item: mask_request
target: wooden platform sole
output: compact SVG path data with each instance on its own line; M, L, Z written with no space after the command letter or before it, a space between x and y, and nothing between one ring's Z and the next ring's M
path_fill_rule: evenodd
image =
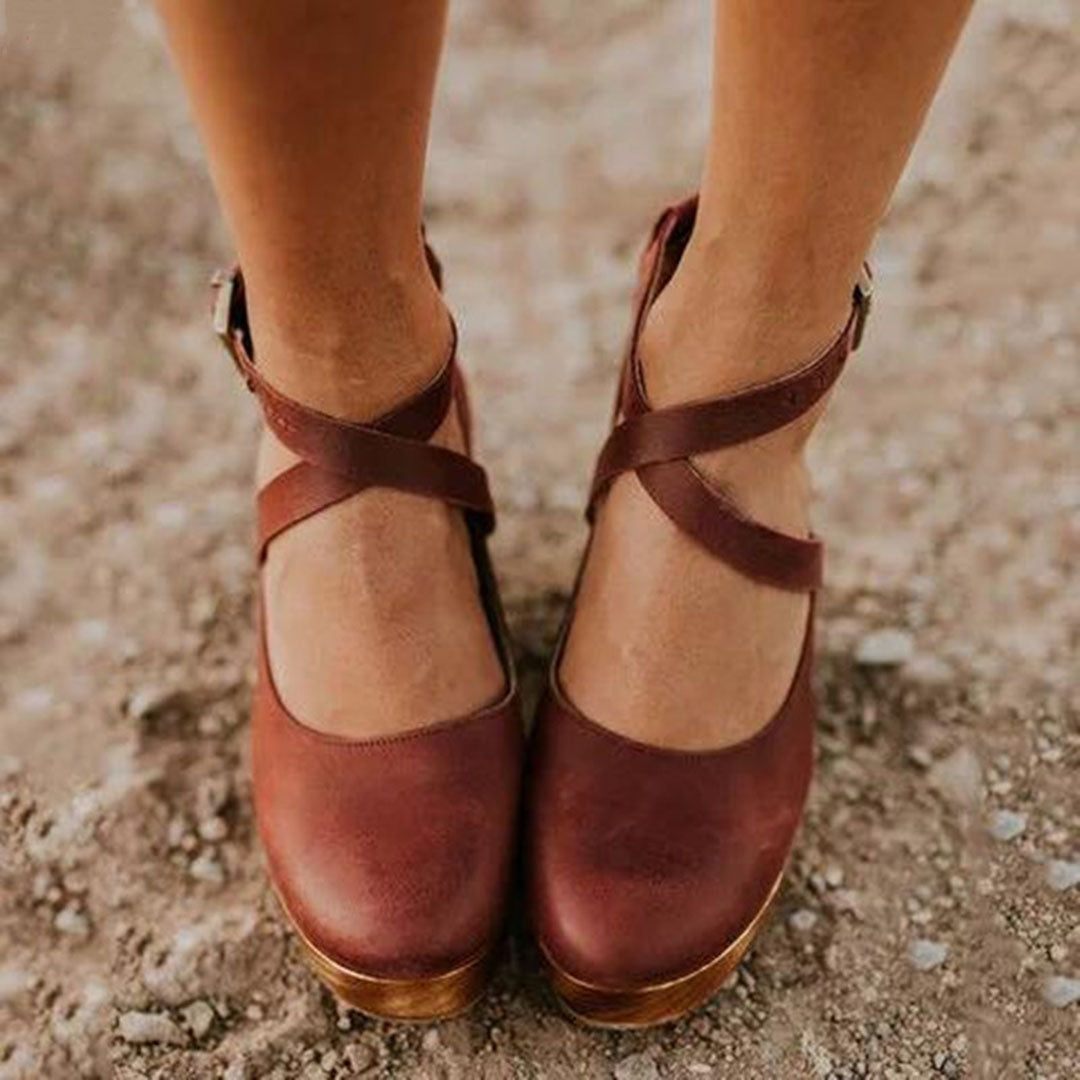
M580 980L561 969L541 946L541 951L552 985L561 1004L574 1018L587 1025L600 1028L627 1029L645 1028L669 1023L679 1019L703 1004L716 993L741 960L764 924L783 879L782 873L773 885L765 902L746 928L722 953L690 973L664 982L632 988L601 986Z
M340 964L316 947L299 927L279 895L279 903L300 944L305 961L322 983L349 1007L377 1019L418 1022L432 1022L451 1018L465 1012L480 998L490 979L495 959L495 948L484 951L455 968L435 976L406 979L389 979L365 974Z

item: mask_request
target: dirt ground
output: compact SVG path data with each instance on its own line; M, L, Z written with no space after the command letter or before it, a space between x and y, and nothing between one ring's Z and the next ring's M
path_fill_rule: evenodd
M820 766L808 818L775 918L734 980L705 1010L659 1033L592 1034L563 1019L545 989L518 917L493 991L470 1017L430 1027L392 1027L340 1010L306 973L269 897L252 831L245 711L250 679L250 461L256 417L206 324L207 276L229 254L195 138L145 2L7 0L0 64L0 1080L90 1077L252 1080L369 1078L827 1078L1016 1077L1064 1080L1080 1076L1080 671L1080 438L1080 2L983 2L875 250L880 293L874 322L817 444L818 525L832 546L822 631ZM434 138L429 214L478 390L482 446L503 514L495 549L528 687L535 690L584 535L578 507L606 420L637 248L656 208L693 186L705 122L707 50L702 2L462 0L456 4Z

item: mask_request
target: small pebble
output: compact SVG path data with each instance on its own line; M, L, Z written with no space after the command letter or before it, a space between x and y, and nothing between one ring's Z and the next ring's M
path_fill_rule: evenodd
M911 659L914 653L914 641L910 634L905 631L894 628L885 628L868 633L858 643L855 653L855 660L860 666L875 667L893 667L902 665Z
M84 940L90 936L91 930L89 922L85 915L69 905L59 911L54 919L54 926L61 933Z
M637 1053L624 1058L615 1065L614 1070L615 1080L659 1080L659 1071L653 1058L643 1053Z
M211 1006L205 1001L200 1000L191 1003L183 1009L182 1014L185 1023L196 1040L200 1040L208 1034L215 1020L215 1013Z
M990 828L991 835L998 841L1007 842L1015 839L1021 835L1025 830L1027 823L1026 814L1006 809L995 811L991 819Z
M807 933L811 931L817 922L817 915L814 911L804 908L796 911L791 914L788 921L792 929L798 933Z
M909 747L907 753L907 757L910 762L921 769L929 769L933 763L933 754L924 746L916 744Z
M345 1048L344 1055L348 1066L356 1073L362 1073L372 1068L378 1058L375 1052L368 1044L361 1042L356 1042Z
M1045 1001L1054 1008L1066 1008L1080 999L1080 979L1069 978L1064 976L1049 976L1043 984L1043 996Z
M225 872L219 861L207 852L203 852L190 864L189 871L190 875L197 880L214 885L222 885L225 881Z
M218 842L224 839L228 834L228 827L224 819L219 816L215 816L203 820L198 827L199 835L208 842Z
M913 966L919 971L925 972L933 970L945 962L948 954L948 948L945 944L925 939L917 939L909 946L909 959Z
M164 1014L132 1011L121 1014L119 1021L119 1035L125 1041L132 1044L149 1044L156 1043L174 1045L183 1045L187 1043L187 1037L171 1018Z
M946 757L932 765L928 774L928 783L943 799L960 806L974 806L979 800L982 783L982 770L978 757L970 747L961 745Z
M1061 892L1066 891L1080 883L1080 863L1058 860L1054 860L1049 863L1046 873L1046 880L1051 889Z

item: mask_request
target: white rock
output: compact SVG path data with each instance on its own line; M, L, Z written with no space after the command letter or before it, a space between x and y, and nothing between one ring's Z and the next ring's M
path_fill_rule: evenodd
M228 834L228 826L224 819L219 816L215 816L203 820L198 827L199 835L208 842L218 842L224 839Z
M894 628L886 628L871 632L863 637L856 646L855 659L859 665L873 667L884 666L889 667L902 665L909 661L914 654L914 641L910 634L905 631Z
M1049 863L1046 873L1046 879L1048 884L1054 891L1064 892L1080 883L1080 863L1054 860Z
M637 1053L624 1058L615 1065L614 1070L615 1080L659 1080L659 1071L655 1062L651 1057L643 1053Z
M1004 842L1013 840L1020 836L1026 830L1027 818L1023 813L1004 809L995 812L991 818L990 827L990 832L994 839Z
M68 906L57 913L54 920L54 926L60 932L76 938L85 939L90 936L91 930L89 922L86 916L75 908Z
M203 852L197 858L193 860L189 868L190 875L197 880L214 885L222 885L225 881L225 872L220 862L208 852Z
M207 1002L200 1000L191 1003L182 1010L182 1015L186 1025L196 1039L200 1040L208 1033L214 1022L215 1018L214 1010Z
M792 913L788 921L792 929L799 933L807 933L811 931L817 922L817 914L812 910L803 908Z
M925 939L917 939L909 946L909 959L916 970L925 972L935 969L945 962L948 954L948 948L945 944Z
M157 1043L173 1045L183 1045L187 1043L187 1037L168 1015L156 1013L129 1011L119 1017L119 1035L125 1041L132 1044L146 1044Z
M1067 1007L1080 999L1080 979L1069 978L1064 976L1049 976L1043 984L1043 995L1045 1002L1055 1008L1063 1008Z
M961 745L949 755L931 766L928 775L928 783L945 800L959 806L972 807L979 801L982 785L982 771L978 757L969 746Z

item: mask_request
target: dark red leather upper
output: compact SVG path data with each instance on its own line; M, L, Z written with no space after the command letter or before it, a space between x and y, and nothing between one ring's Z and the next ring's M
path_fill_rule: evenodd
M802 651L785 703L760 732L742 743L715 751L685 752L646 745L610 731L579 713L558 680L560 645L532 739L529 784L528 864L531 914L543 950L565 973L603 988L632 989L684 976L720 955L758 915L782 873L802 812L812 772L814 708L811 685L813 604ZM691 456L750 440L785 425L811 408L832 386L862 331L869 291L857 290L850 319L832 346L811 363L785 377L724 398L655 410L647 402L637 345L649 307L672 275L693 227L697 200L690 200L663 213L643 258L636 313L616 410L616 423L598 461L589 504L590 519L599 512L612 479L631 470L662 511L701 546L749 577L779 588L811 592L821 583L822 549L818 539L783 535L749 518L690 464Z
M260 603L258 676L252 712L254 800L257 820L273 883L297 927L317 950L358 974L387 979L437 976L489 949L500 927L513 852L523 743L516 684L485 540L495 518L484 472L467 456L427 443L454 405L469 428L464 384L453 351L435 381L399 408L367 425L328 416L279 394L261 375L253 359L241 276L236 271L220 279L215 325L276 436L303 460L264 486L258 497L259 561L274 538L298 522L374 485L443 499L466 512L484 605L507 676L503 699L468 716L391 737L353 741L317 732L289 713L276 689L270 668Z

